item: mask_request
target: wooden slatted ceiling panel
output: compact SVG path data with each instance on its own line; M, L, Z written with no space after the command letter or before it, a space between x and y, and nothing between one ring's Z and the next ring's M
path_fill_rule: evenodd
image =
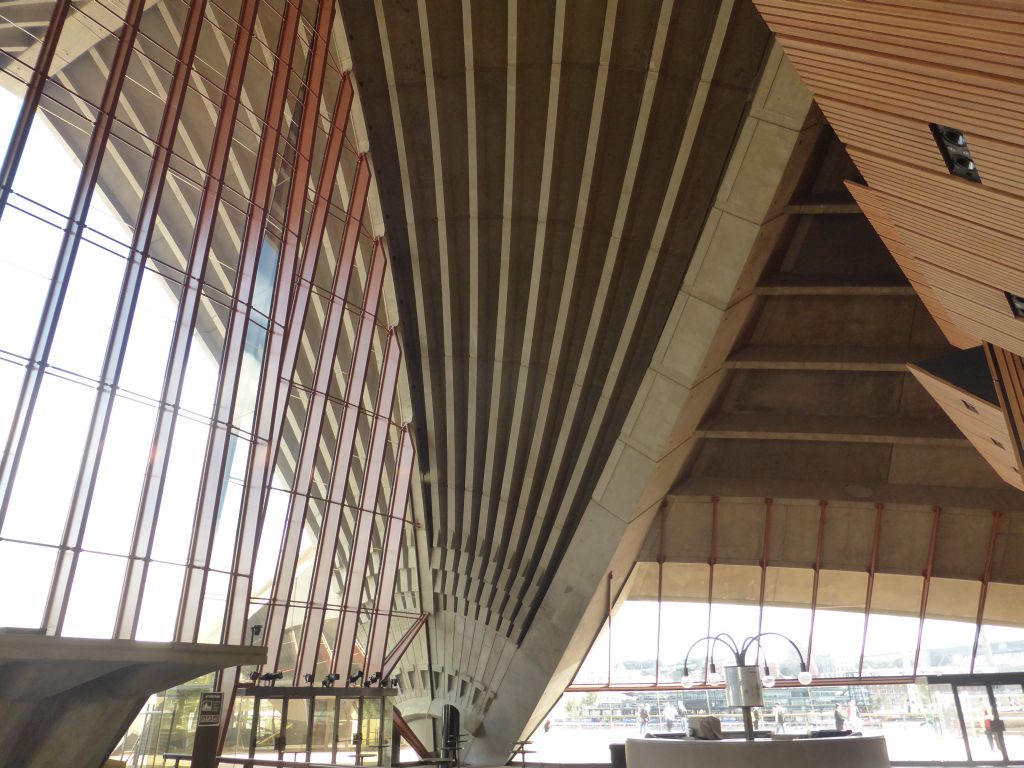
M908 365L910 371L924 388L936 401L949 417L1005 482L1024 491L1024 481L1021 477L1014 449L1015 442L1011 435L1002 409L915 365ZM970 410L968 404L975 409Z
M846 186L879 235L901 269L944 334L951 343L961 348L968 348L976 346L981 343L979 339L964 332L953 322L946 310L937 298L914 255L901 238L899 230L890 217L883 202L877 193L864 185L848 182Z
M994 345L985 344L986 357L1003 414L1017 454L1017 467L1024 472L1024 461L1022 461L1022 447L1021 439L1024 434L1024 361L1021 357Z
M869 187L855 186L850 189L952 344L973 347L981 338L1024 355L1024 323L1010 313L1005 291L1024 295L1024 85L1024 3L974 0L754 0L847 149ZM932 122L963 129L982 178L981 185L949 175L928 127Z

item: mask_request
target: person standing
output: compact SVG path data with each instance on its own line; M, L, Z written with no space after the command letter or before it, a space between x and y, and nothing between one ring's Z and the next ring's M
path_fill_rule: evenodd
M647 732L647 728L649 720L649 714L645 706L641 706L639 714L640 726L640 731L643 735Z
M774 709L774 713L776 724L776 733L785 733L785 709L781 704L777 704Z
M838 702L835 706L834 714L835 724L835 730L840 731L844 730L845 720L842 710L842 705Z
M984 731L988 744L990 750L995 751L995 746L994 735L992 725L992 720L991 715L987 707L983 708L983 725Z

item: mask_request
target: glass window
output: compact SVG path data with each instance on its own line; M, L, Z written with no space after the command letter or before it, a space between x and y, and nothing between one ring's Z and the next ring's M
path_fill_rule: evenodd
M230 716L228 720L225 741L220 754L226 756L248 756L252 739L253 712L255 699L250 696L236 695Z
M0 627L17 627L36 628L41 627L45 617L45 608L58 551L52 548L5 541L0 541L0 584L7 585L0 600Z
M199 643L221 643L221 633L223 627L229 581L229 574L213 571L209 571L207 577L202 607L199 634Z
M262 534L259 541L259 548L253 572L253 597L269 597L272 590L274 578L280 554L289 505L290 494L273 488L269 493Z
M83 552L79 557L69 602L61 634L66 637L110 638L113 634L126 564L125 558Z
M71 500L78 476L84 443L93 407L95 390L47 373L43 378L39 395L15 481L3 530L4 537L51 544L59 543L62 537Z
M988 590L975 663L975 672L1003 672L1024 670L1024 603L1024 586L1004 583L990 583Z
M383 737L381 700L374 698L364 698L362 704L361 733L362 737L359 752L361 760L360 764L366 766L379 766L380 751Z
M227 324L228 310L223 305L204 296L201 300L189 352L189 356L180 399L180 404L182 408L207 418L212 417L219 376L219 366L223 348Z
M266 753L279 753L284 745L283 739L284 721L284 699L260 699L259 704L259 711L256 725L255 744L255 754L266 756Z
M25 372L25 367L0 358L0 441L6 442L17 405ZM0 327L2 327L2 319L0 319Z
M335 710L336 699L328 697L319 697L314 700L312 723L310 762L329 763L333 760Z
M288 702L284 749L285 753L283 760L297 762L306 762L307 740L309 735L308 731L310 723L309 710L312 701L301 699L290 699Z
M949 579L933 577L930 584L917 674L942 674L965 673L970 671L977 607L981 583L962 579Z
M813 572L807 569L767 567L766 578L765 605L762 613L761 631L779 633L793 641L806 661L807 641L810 636L810 605L813 588ZM781 639L768 637L764 641L764 649L770 670L775 677L794 678L800 673L799 657L790 644Z
M123 258L87 241L82 241L79 246L67 291L62 307L50 355L50 362L55 366L92 378L98 378L103 363L126 262Z
M180 601L184 570L182 566L153 562L149 564L144 590L144 594L135 639L140 640L167 642L173 640L177 614L177 607Z
M154 407L119 396L115 401L103 448L85 530L84 545L87 549L124 555L128 554L133 536L140 495L148 468L156 411Z
M36 111L13 185L13 189L16 194L35 201L64 216L69 214L79 179L81 164L59 137L50 122L51 111L59 109L66 118L74 120L77 128L85 128L85 121L79 116L73 115L44 97ZM16 118L20 109L20 99L13 97L13 103L6 104L14 109L0 110L11 122Z
M146 270L142 279L137 305L133 318L119 384L123 388L157 400L161 394L169 349L173 333L181 288L178 284L169 281L150 270Z
M603 624L602 629L582 664L575 677L573 683L577 685L606 684L610 681L609 650L609 640L608 625L607 620Z
M50 286L53 266L61 241L62 233L60 229L8 204L0 217L0 243L4 244L0 251L0 350L27 357L31 352L45 298Z
M235 408L232 422L237 429L251 432L256 408L267 335L266 329L251 320L247 327L243 355L236 394Z
M658 621L659 604L656 600L634 601L625 601L613 617L611 638L612 648L611 680L613 684L630 683L654 683L657 663Z
M913 674L920 624L919 616L924 579L920 576L914 576L879 573L875 575L871 609L865 644L863 674L876 676Z
M153 548L153 557L162 560L184 563L188 555L195 515L197 499L207 447L208 426L180 416L176 423L161 501Z
M868 573L842 571L822 570L819 575L817 610L813 628L813 644L811 670L816 677L849 677L858 675L865 623L864 610Z
M336 761L338 764L350 766L357 764L357 755L360 731L359 726L359 699L338 699L338 710L337 755Z

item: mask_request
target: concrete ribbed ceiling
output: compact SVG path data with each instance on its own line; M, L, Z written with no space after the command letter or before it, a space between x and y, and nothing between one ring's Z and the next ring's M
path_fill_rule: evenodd
M470 616L516 643L523 636L585 508L630 408L696 244L770 41L766 30L749 2L698 1L558 2L531 0L503 3L441 0L376 3L365 0L341 0L393 260L414 399L436 608Z

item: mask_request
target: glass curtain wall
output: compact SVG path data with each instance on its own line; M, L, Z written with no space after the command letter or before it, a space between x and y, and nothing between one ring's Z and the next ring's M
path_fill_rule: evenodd
M687 714L705 712L720 716L726 729L741 730L740 712L726 708L724 687L708 677L706 636L727 632L739 642L763 632L778 632L793 641L815 677L810 687L797 685L800 657L786 640L769 636L747 656L747 663L766 664L775 681L758 716L762 730L798 732L835 727L840 717L844 727L885 735L892 760L967 760L951 686L922 685L920 676L1024 671L1024 586L936 575L928 565L922 573L898 572L881 507L866 507L858 524L867 530L867 547L846 545L850 510L845 509L834 533L824 530L825 503L797 522L817 533L818 549L799 554L811 567L772 564L771 535L785 535L785 528L771 529L771 502L730 511L736 521L717 516L717 500L713 500L707 521L691 516L685 541L676 540L683 534L664 523L654 528L642 561L636 564L567 692L532 736L539 759L552 762L607 762L607 744L647 731L682 731ZM761 562L738 562L743 555L720 544L723 526L731 523L761 550ZM970 738L985 742L984 717L968 713L965 723ZM1013 721L1022 699L998 690ZM719 645L713 659L719 668L736 661ZM666 551L683 552L694 562L673 562L664 557ZM940 511L930 510L928 520L939 519ZM832 540L842 556L830 554ZM1000 515L993 514L993 533Z
M383 243L372 236L366 211L371 175L350 117L354 95L337 42L345 37L333 0L93 0L0 5L0 441L0 584L0 626L29 628L60 636L268 645L268 667L301 684L303 675L381 670L392 645L391 615L413 621L420 615L409 493L414 456L410 431L400 418L401 346L383 297L388 261ZM234 674L219 687L233 692Z

